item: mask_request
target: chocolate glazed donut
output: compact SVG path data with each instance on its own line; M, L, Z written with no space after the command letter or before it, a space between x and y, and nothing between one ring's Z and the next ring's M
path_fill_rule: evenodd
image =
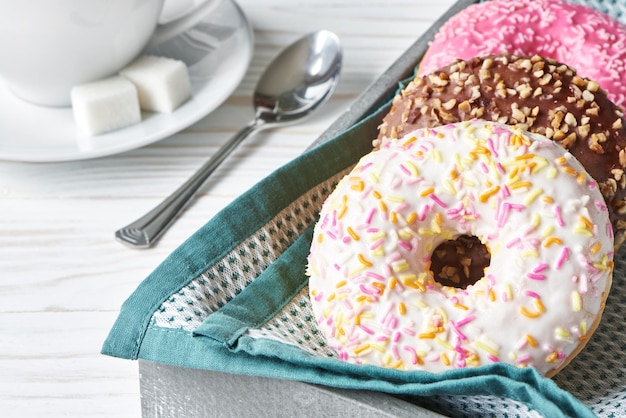
M596 82L577 75L575 70L564 64L537 56L524 57L502 54L474 58L467 61L459 60L428 75L416 78L394 98L391 109L379 127L379 137L372 142L376 149L383 141L392 140L416 129L475 119L501 122L543 135L559 144L575 156L598 183L608 207L617 250L624 241L626 234L626 178L624 171L626 164L626 123L623 118L623 110L612 103ZM450 255L459 251L463 244L450 242L439 247L433 254L433 271L441 278L454 271L459 272L461 281L467 281L467 254L455 261ZM488 256L484 255L480 261L476 251L486 252L480 244L471 247L464 247L473 263L489 264ZM438 259L438 254L446 257L445 261ZM471 284L480 277L468 280ZM446 267L446 271L438 270L442 266Z

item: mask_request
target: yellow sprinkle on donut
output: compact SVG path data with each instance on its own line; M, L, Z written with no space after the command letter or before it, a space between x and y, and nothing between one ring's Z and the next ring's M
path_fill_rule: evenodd
M337 215L337 219L340 220L343 218L346 213L348 208L347 205L343 205L340 209L340 210Z
M500 186L496 185L487 190L479 195L479 201L484 203L485 202L491 197L500 191Z
M369 241L372 242L377 241L386 237L388 235L383 231L378 231L380 232L372 233L369 237Z
M586 216L582 215L580 215L579 218L580 222L587 228L589 229L593 229L594 225L593 224Z
M405 315L406 313L406 306L404 302L400 302L398 305L398 310L400 315Z
M496 349L485 343L477 340L473 342L473 346L482 350L498 358L499 354L499 353Z
M574 169L568 166L561 167L564 172L573 176L577 176L578 174L578 172Z
M421 291L425 293L426 289L424 285L416 281L408 280L403 280L402 283L407 286Z
M405 260L398 260L398 261L391 263L392 268L395 273L400 273L408 270L410 267L409 263ZM412 277L417 277L413 275Z
M559 238L554 236L550 236L545 239L542 244L543 247L547 248L554 244L558 245L562 245L563 241Z
M570 332L565 329L561 327L557 327L555 330L555 335L558 337L562 339L566 339L570 337Z
M541 232L544 237L547 238L553 233L555 229L554 225L547 225Z
M532 312L527 310L526 307L522 306L519 309L521 314L529 318L537 318L541 316L541 312L540 311Z
M413 177L418 177L420 172L416 165L412 162L407 160L407 161L404 162L404 165L409 172L410 172Z
M406 147L416 141L418 139L414 136L412 136L406 140L402 145L404 147Z
M387 198L386 198L389 202L398 203L404 203L405 201L405 199L401 197L397 196L387 196Z
M367 343L368 344L364 344L356 348L354 351L355 354L358 355L363 353L371 348L371 344Z
M522 188L530 188L532 185L533 184L529 181L523 181L519 180L513 183L508 186L510 190L516 190Z
M451 344L437 336L435 338L435 342L444 348L448 350L454 350L454 348Z
M552 363L558 360L558 352L554 351L546 357L546 362L551 363Z
M526 205L530 205L533 201L543 193L543 189L541 188L536 188L534 189L528 193L524 200L524 204Z
M352 184L351 189L356 191L361 192L364 190L364 182L361 180L357 178L354 184Z
M582 300L581 296L579 292L575 290L575 291L572 292L571 297L572 308L574 312L579 312L582 308Z
M542 302L541 303L541 299L536 299L535 301L535 305L539 313L544 313L546 310Z
M592 254L596 254L601 250L602 246L601 242L596 242L591 248L590 250Z
M449 366L450 366L451 363L446 353L442 353L441 355L441 359L444 365Z
M373 264L364 257L363 254L358 254L358 259L361 263L367 267L371 267Z
M588 229L584 227L577 227L572 230L578 234L589 237L589 238L593 237L593 233Z
M434 192L434 188L432 187L430 187L419 193L420 197L425 197L433 193Z
M535 154L529 153L525 154L519 156L516 156L514 159L518 161L521 160L527 160L535 158Z
M505 286L505 293L507 297L506 300L509 301L513 300L513 292L512 287L510 283L507 283Z
M348 233L352 238L353 239L357 241L360 240L360 236L354 231L352 227L348 227L347 230Z
M391 276L389 280L389 289L391 289L391 290L395 289L397 282L397 278L395 276Z

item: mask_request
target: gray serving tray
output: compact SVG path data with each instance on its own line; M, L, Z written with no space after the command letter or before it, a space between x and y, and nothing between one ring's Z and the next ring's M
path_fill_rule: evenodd
M139 360L141 406L143 418L156 417L167 418L208 417L313 417L318 418L344 416L368 418L381 417L419 417L431 418L443 416L413 403L387 394L361 390L345 390L320 386L301 382L232 374L207 370L192 369ZM312 143L311 148L332 138L348 129L390 99L398 88L398 82L411 76L438 29L452 16L479 0L459 0L442 16L373 83L367 88L339 118Z

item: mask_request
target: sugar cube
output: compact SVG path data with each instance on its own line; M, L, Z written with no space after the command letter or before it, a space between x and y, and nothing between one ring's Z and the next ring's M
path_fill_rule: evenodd
M74 86L71 91L71 100L74 119L77 125L88 135L92 136L141 122L141 112L136 87L129 81L119 76L114 76L109 78Z
M164 57L145 55L137 59L121 71L120 75L134 83L138 92L140 106L143 110L169 113L176 109L190 97L191 93L190 81L186 65L181 61Z

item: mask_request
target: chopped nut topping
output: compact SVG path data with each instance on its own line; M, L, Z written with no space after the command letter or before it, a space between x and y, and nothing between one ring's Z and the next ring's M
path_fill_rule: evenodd
M599 84L596 82L592 80L590 80L587 85L587 90L591 92L595 92L598 91L599 87Z
M469 114L469 113L471 110L471 105L468 100L466 100L459 104L458 109L463 112Z
M470 98L470 102L477 99L481 97L480 88L480 86L476 85L477 86L473 86L471 90L472 93Z
M576 140L576 133L571 133L563 139L560 143L565 149L569 149L571 146Z
M442 107L447 110L451 110L455 105L456 103L456 99L453 98L442 104Z
M440 76L445 73L440 73L440 75L439 76L435 75L430 75L429 78L432 84L436 86L444 86L448 85L449 81L448 81L447 77L443 78Z
M566 133L559 129L556 129L553 136L551 137L556 141L560 141L564 139Z
M519 93L520 98L524 99L530 97L532 94L533 89L528 84L519 85L516 89Z
M563 121L565 115L564 115L562 111L556 111L553 116L553 118L551 122L551 126L555 129L557 129L561 126L561 122Z
M539 79L538 83L543 86L547 85L552 79L552 75L548 73L546 74L545 74Z
M517 108L516 108L514 109L513 110L512 117L519 122L524 122L526 118L526 116L522 111Z
M585 138L589 135L590 129L590 125L588 124L586 124L579 127L578 127L577 131L581 137L581 138Z
M616 208L617 214L622 215L626 215L626 203L624 203L624 204ZM626 226L626 225L622 225L622 229Z
M481 69L490 69L493 65L494 62L492 58L486 58L483 62Z
M577 125L577 121L575 117L572 113L568 112L565 116L565 121L569 126L576 127Z

